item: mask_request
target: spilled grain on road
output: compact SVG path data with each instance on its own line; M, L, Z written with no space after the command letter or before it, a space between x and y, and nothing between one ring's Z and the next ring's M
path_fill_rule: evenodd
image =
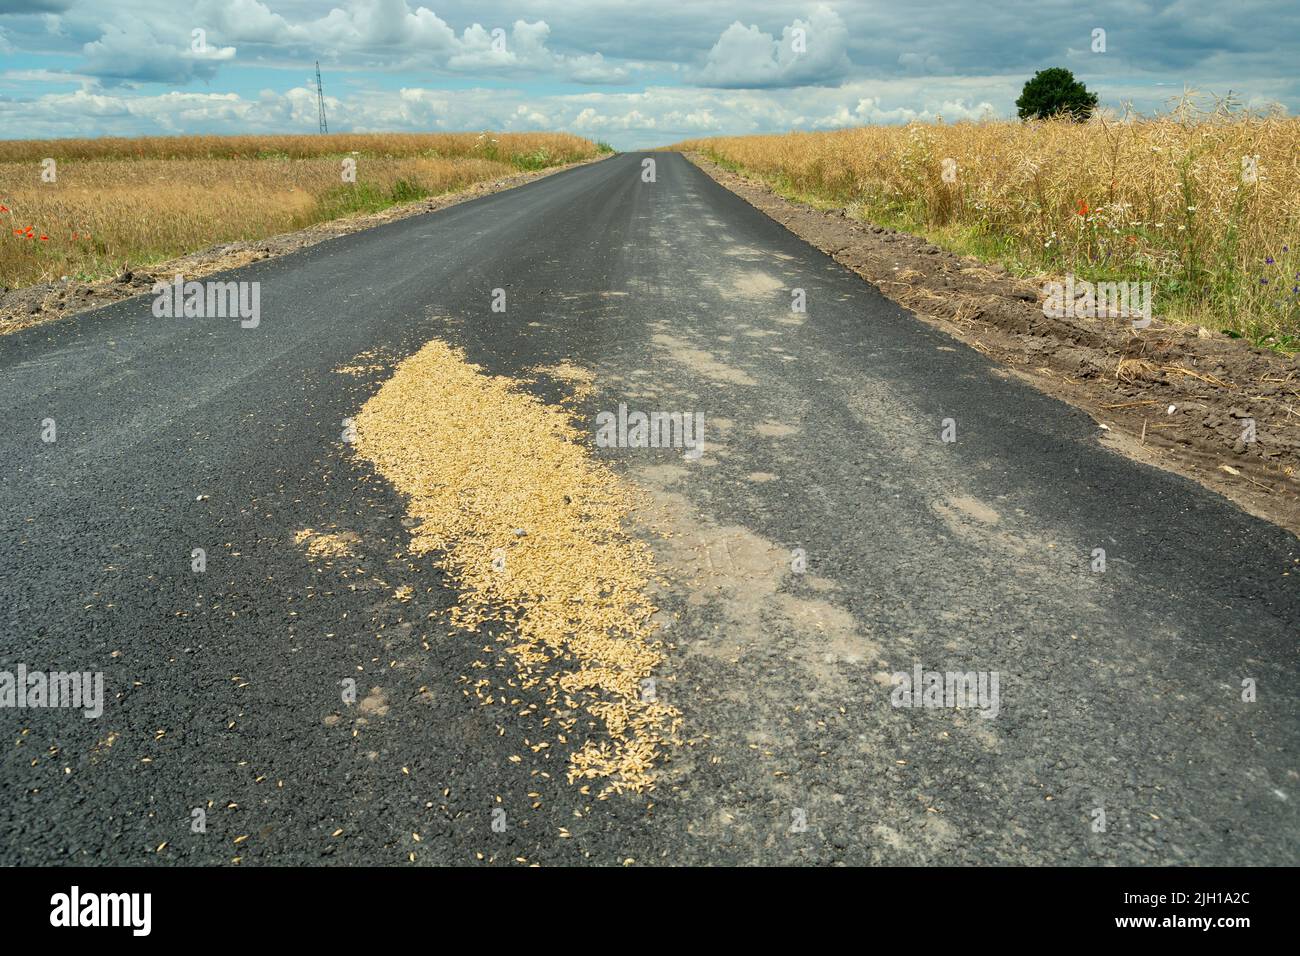
M652 553L625 529L635 493L582 447L568 413L518 390L509 379L488 375L442 342L432 341L405 361L356 416L358 452L408 498L414 554L433 554L461 592L450 618L454 628L476 633L489 621L507 626L499 659L511 663L519 678L502 687L483 677L473 685L481 701L503 703L513 687L541 689L557 730L557 743L572 746L569 779L599 779L611 790L642 790L651 785L653 766L677 731L678 712L642 691L642 683L663 660L646 591L653 569Z

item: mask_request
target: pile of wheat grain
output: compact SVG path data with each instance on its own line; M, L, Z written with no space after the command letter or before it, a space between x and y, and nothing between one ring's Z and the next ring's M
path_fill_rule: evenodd
M654 765L676 738L681 716L674 708L643 692L643 684L664 659L647 589L655 568L651 551L627 532L635 492L585 450L567 411L544 404L506 377L487 375L456 350L435 339L405 360L356 416L357 450L408 499L408 515L415 525L409 550L435 556L458 590L458 602L449 615L453 628L482 638L495 630L497 646L483 646L496 659L465 679L480 705L511 715L539 718L546 732L525 742L534 754L556 747L568 752L570 780L600 780L608 790L642 790L652 785ZM547 371L581 391L592 383L588 372L566 364Z

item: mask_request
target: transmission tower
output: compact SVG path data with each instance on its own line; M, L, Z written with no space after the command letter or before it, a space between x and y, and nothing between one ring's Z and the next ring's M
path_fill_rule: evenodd
M319 69L319 61L316 61L316 81L318 100L319 132L323 134L327 134L328 130L323 93L323 88L320 70Z

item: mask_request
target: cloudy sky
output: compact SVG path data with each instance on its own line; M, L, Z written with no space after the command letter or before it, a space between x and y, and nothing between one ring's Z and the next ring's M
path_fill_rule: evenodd
M670 143L686 137L881 123L1012 115L1020 86L1035 69L1065 65L1099 93L1105 106L1157 110L1188 85L1260 107L1279 102L1291 114L1300 110L1300 4L1293 0L1105 0L1087 5L1069 0L810 0L513 0L285 0L0 0L0 138L196 133L313 132L317 125L313 62L321 61L331 131L563 129L628 149ZM1104 52L1093 51L1095 30L1104 30Z

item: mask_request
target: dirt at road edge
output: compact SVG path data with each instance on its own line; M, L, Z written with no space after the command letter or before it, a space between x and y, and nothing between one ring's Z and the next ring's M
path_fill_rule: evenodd
M1145 329L1133 329L1128 318L1056 318L1045 315L1041 306L1043 281L1017 279L998 266L949 253L921 238L852 217L846 208L823 211L779 196L764 182L734 173L696 153L686 157L715 181L879 288L881 292L928 322L1007 367L1010 374L1088 413L1107 430L1103 443L1128 456L1188 477L1228 497L1247 511L1300 535L1300 362L1202 328L1163 323L1158 317ZM1254 422L1254 441L1248 441L1248 419Z
M62 280L4 291L0 286L0 336L152 292L154 282L181 274L189 281L290 253L327 240L367 229L392 221L438 210L539 179L590 162L600 162L601 158L480 182L459 190L370 213L319 223L294 232L258 239L224 243L153 265L124 268L115 278L89 282Z

